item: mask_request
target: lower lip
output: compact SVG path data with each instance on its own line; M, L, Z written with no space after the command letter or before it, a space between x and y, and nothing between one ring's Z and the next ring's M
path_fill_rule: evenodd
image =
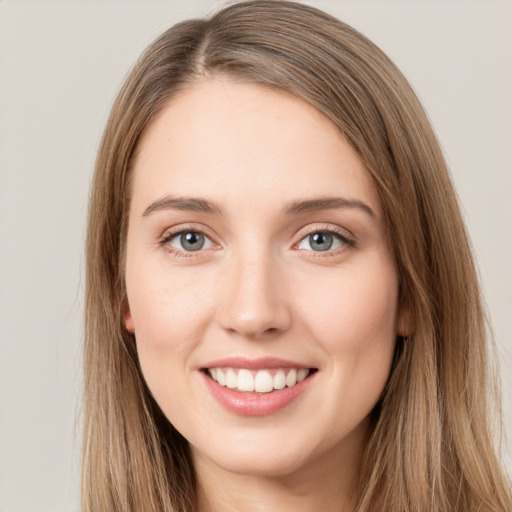
M273 414L281 410L302 395L309 385L316 374L316 372L294 386L281 389L266 393L260 393L242 392L225 387L220 385L215 381L203 372L201 372L206 385L216 400L228 410L237 414L245 416L264 416Z

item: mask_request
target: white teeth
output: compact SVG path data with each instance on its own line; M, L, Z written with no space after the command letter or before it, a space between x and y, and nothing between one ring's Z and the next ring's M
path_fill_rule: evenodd
M273 386L274 388L279 390L284 388L286 384L286 378L285 374L283 370L278 370L278 371L274 376L274 382Z
M237 383L237 387L239 391L254 391L254 379L250 371L246 369L241 369L238 374Z
M263 370L264 371L258 371L254 381L254 387L256 392L264 393L272 391L273 387L273 378L268 372Z
M297 374L297 382L300 382L305 379L309 372L309 370L304 368L300 368Z
M305 368L288 370L278 369L274 375L272 370L267 370L251 371L247 369L225 368L208 368L209 375L222 386L240 391L247 392L268 393L274 390L279 390L286 387L291 387L304 380L309 375L310 370Z
M285 382L286 382L286 386L291 387L297 383L297 372L295 369L291 369L287 374Z
M234 370L232 369L228 369L225 374L225 383L226 387L233 389L237 387L237 376Z

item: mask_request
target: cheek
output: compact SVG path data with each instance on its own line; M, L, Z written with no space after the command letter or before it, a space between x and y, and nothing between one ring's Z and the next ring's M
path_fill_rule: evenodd
M205 314L205 305L208 301L209 291L189 276L171 272L164 268L156 272L154 268L147 269L139 267L137 272L128 272L127 287L128 300L137 336L149 342L157 349L164 350L173 342L180 344L183 339L195 339L190 335L202 325L201 319Z
M339 432L346 434L362 423L375 406L381 396L389 376L396 340L396 324L398 285L394 267L365 265L361 272L354 268L340 272L336 279L331 278L310 291L308 300L304 301L302 310L307 312L306 324L310 330L310 334L326 356L326 385L332 392L326 396L325 417L331 417L333 428L323 441L325 446L337 442Z
M339 396L344 396L345 405L363 412L372 408L382 392L388 378L396 341L396 324L398 289L397 277L393 266L386 264L367 264L360 267L341 270L337 276L322 283L310 291L308 301L304 303L303 311L307 311L307 324L311 330L311 335L329 357L331 373L338 389Z
M138 356L143 374L149 387L157 399L163 397L168 401L175 391L183 386L183 376L190 364L190 356L203 337L209 292L206 288L198 288L199 283L187 278L179 278L167 270L155 272L155 268L145 268L139 265L136 270L128 268L127 277L127 290L130 312L133 320Z
M307 291L307 297L304 302L304 310L308 312L308 323L314 330L317 338L329 346L331 352L350 350L364 350L367 345L395 340L398 290L396 273L392 265L361 265L361 269L343 269L335 276L330 276Z

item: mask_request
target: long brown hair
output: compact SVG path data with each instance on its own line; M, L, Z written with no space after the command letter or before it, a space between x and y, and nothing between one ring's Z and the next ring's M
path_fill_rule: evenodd
M173 95L204 76L226 75L237 80L286 91L309 102L333 122L363 161L380 195L399 276L401 307L409 308L416 327L412 338L398 341L394 366L386 389L372 416L372 430L363 461L359 512L386 510L397 512L511 511L510 486L496 455L489 423L492 375L488 365L486 324L472 254L444 157L422 107L405 78L384 53L353 28L312 7L286 1L256 0L232 4L206 20L191 20L175 25L150 45L129 75L113 106L99 150L91 192L87 242L85 365L85 420L82 491L84 512L193 512L195 504L195 481L186 441L173 429L150 395L140 371L134 340L124 327L121 314L125 301L124 256L130 185L130 167L142 132Z

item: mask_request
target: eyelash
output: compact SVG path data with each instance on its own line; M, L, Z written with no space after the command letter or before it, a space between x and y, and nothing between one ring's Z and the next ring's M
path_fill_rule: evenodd
M346 232L330 225L325 227L311 229L301 234L301 238L294 246L298 245L309 236L317 233L328 234L333 236L342 242L343 247L337 248L333 250L320 251L306 250L311 253L311 257L319 257L323 258L335 256L341 251L356 248L356 242L354 238L348 236ZM200 234L211 240L205 231L196 227L191 226L189 227L180 227L180 230L166 232L164 236L160 239L159 245L165 247L170 253L179 258L189 258L200 257L200 253L205 252L201 249L194 251L186 251L178 249L169 244L175 238L189 232ZM303 251L305 249L296 249Z
M310 229L303 233L301 233L301 237L299 241L295 246L299 244L309 236L316 233L329 234L341 241L343 245L339 248L326 250L327 251L316 251L308 250L307 252L311 253L310 257L328 258L329 257L338 256L340 252L346 251L348 249L356 249L356 240L347 234L347 232L331 225L326 225L320 228L317 227ZM298 250L304 250L303 248Z
M198 258L203 251L200 249L196 251L185 251L176 248L169 244L173 239L183 234L188 233L193 233L200 234L211 240L211 237L208 236L205 231L194 226L186 227L180 227L180 229L175 231L169 231L164 234L159 243L160 246L164 247L172 254L177 258Z

